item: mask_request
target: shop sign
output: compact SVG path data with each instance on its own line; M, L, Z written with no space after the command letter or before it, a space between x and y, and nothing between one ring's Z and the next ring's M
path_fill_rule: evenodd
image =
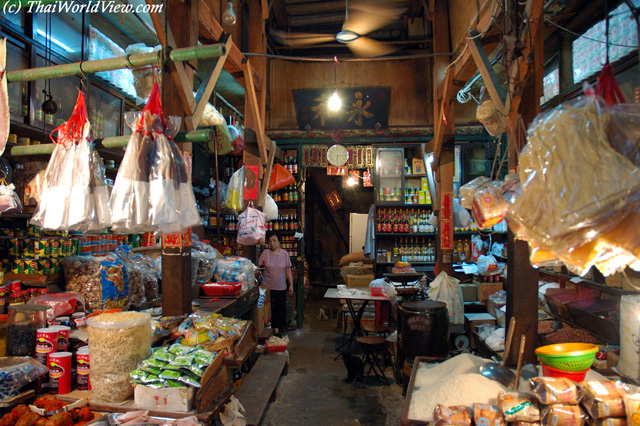
M453 193L442 193L441 198L441 220L453 220Z
M178 248L187 247L191 245L191 227L183 233L171 234L163 234L162 239L162 248Z
M454 246L453 237L453 193L441 193L441 210L439 223L440 227L440 246L442 250L453 250Z
M327 166L327 175L330 176L342 176L346 175L348 171L348 167L344 166Z
M366 187L373 187L372 176L370 171L369 170L365 170L363 173L363 186Z

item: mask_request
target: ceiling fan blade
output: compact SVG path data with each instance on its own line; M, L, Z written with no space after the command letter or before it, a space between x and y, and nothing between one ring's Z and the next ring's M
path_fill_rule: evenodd
M380 42L367 37L360 37L354 41L347 44L347 45L353 52L356 56L363 57L376 57L388 55L398 50L398 47L393 45Z
M373 31L384 27L398 20L405 9L391 4L379 2L355 2L350 4L349 9L348 20L343 24L343 29L355 32L360 35L365 35Z
M278 43L289 46L303 46L323 43L335 41L335 35L312 33L289 33L273 30L269 32Z

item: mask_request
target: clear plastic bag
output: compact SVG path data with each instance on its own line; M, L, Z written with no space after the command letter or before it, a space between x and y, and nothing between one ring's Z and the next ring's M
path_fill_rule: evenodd
M627 139L632 131L620 129L620 124L616 125L619 109L605 107L599 99L592 95L559 106L542 114L534 120L528 132L529 141L520 155L519 173L523 191L511 206L507 218L510 226L519 238L526 240L541 253L549 253L538 258L546 260L558 258L573 272L583 276L594 264L606 276L628 265L635 269L640 269L639 251L640 227L640 170L634 162L637 157L626 158L621 152L636 153L637 139ZM633 122L632 113L621 119ZM538 259L531 258L539 266Z
M476 178L459 188L459 197L461 206L465 208L470 210L472 208L473 198L475 193L477 189L483 186L489 182L489 178L483 176Z
M15 191L15 185L11 184L7 185L0 185L0 213L5 214L13 213L22 211L22 204L18 196Z
M262 212L250 206L246 210L239 215L239 220L237 240L238 244L245 245L254 245L264 241L266 233L265 220L265 214Z
M53 319L60 316L68 316L77 311L85 311L85 301L81 294L70 292L63 292L61 293L57 293L32 297L26 304L33 304L47 306L51 308L47 312L48 319Z
M30 357L2 357L0 360L0 399L6 399L18 395L21 388L39 377L47 374L48 370L43 364Z
M256 268L250 260L242 257L225 257L222 259L218 259L214 273L214 277L217 282L241 282L245 284L243 287L243 291L254 285L255 281L255 270Z
M144 101L148 98L151 92L154 82L160 81L161 75L161 70L156 66L150 65L139 68L132 69L134 80L134 86L137 96ZM148 47L142 43L138 43L136 44L130 45L126 48L125 52L127 55L152 53L160 49L162 46L152 47Z
M472 207L473 216L479 228L482 229L490 228L499 222L506 216L508 209L508 204L501 191L496 186L488 184L478 188L473 196Z
M124 262L127 272L129 280L130 302L135 305L148 301L154 301L158 296L158 277L156 273L155 264L154 260L145 256L133 252L130 246L118 246L115 251L116 255Z
M239 212L243 210L244 204L244 166L234 172L229 182L227 193L227 197L225 201L225 206L229 208Z
M58 138L45 173L43 186L39 205L30 223L46 229L82 231L80 232L99 231L111 225L110 207L106 188L103 164L91 141L91 131L87 113L84 94L80 91L70 120L57 128Z

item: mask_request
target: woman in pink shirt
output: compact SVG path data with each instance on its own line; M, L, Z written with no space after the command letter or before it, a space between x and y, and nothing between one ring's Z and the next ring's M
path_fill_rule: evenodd
M270 287L272 312L272 327L275 334L278 334L286 329L286 307L287 287L289 295L293 295L293 282L291 270L291 263L289 255L286 251L281 249L278 237L275 233L269 233L267 236L268 249L263 251L258 260L258 266L264 268L262 272L262 284Z

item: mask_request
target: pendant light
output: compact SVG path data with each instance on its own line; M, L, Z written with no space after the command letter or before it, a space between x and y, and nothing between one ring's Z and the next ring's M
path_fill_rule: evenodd
M334 57L334 89L333 93L329 99L327 105L329 110L334 112L340 110L341 106L341 100L339 96L338 91L336 87L337 83L336 73L337 73L336 67L338 62L337 57Z
M237 19L236 15L233 9L233 2L232 0L228 0L227 7L222 16L222 20L224 25L231 26L235 24Z

